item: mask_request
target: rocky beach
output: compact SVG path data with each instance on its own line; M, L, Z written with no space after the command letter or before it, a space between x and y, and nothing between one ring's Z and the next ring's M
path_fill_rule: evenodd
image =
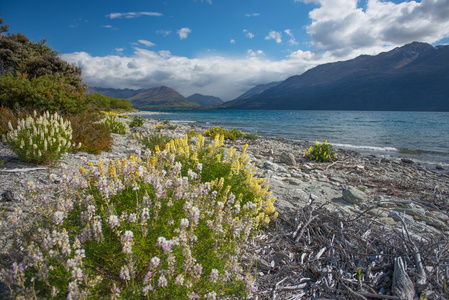
M225 145L241 150L248 143L247 153L258 168L260 175L268 179L270 188L277 200L274 204L280 216L266 228L261 231L248 246L248 253L256 254L242 263L253 265L258 275L257 281L258 289L254 297L258 299L368 299L372 298L395 299L412 299L425 294L428 299L445 299L448 295L446 291L446 281L449 277L449 172L439 165L424 165L407 158L382 157L338 149L336 159L328 163L318 163L304 158L305 150L310 146L304 142L280 138L260 138L256 140L225 141ZM16 201L18 194L24 191L30 182L39 185L48 185L61 180L61 169L77 170L88 161L108 160L133 155L142 147L131 135L114 135L114 145L112 151L96 155L84 153L69 153L54 166L36 166L19 161L6 145L0 143L0 160L5 163L0 168L0 205L2 213L2 256L8 240L7 217L20 203ZM179 124L175 130L164 129L161 133L178 138L193 130L200 134L206 129L192 125ZM148 119L142 127L151 130L162 121Z

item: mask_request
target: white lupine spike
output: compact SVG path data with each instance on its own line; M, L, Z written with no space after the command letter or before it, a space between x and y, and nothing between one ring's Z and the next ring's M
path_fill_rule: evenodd
M13 129L11 122L8 122L8 127L10 130L14 130Z
M70 148L71 147L71 143L70 140L67 144L67 148Z
M45 151L47 151L47 142L44 138L44 142L43 149Z
M32 138L30 136L29 142L29 146L32 146L33 144Z

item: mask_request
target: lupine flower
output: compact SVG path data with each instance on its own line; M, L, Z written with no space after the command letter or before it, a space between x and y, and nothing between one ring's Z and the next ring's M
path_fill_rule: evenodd
M122 246L123 244L122 252L126 254L132 254L132 246L134 245L133 236L133 232L131 231L125 231L121 238Z
M180 225L181 228L185 228L189 226L189 220L185 218L183 218L182 220L181 218Z
M180 285L182 286L184 282L184 276L181 274L179 274L176 278L174 284L176 285Z
M213 290L211 293L210 291L207 295L206 293L205 299L210 300L216 300L216 296L217 296L215 292Z
M160 260L158 257L153 257L150 262L150 265L155 269L159 266Z
M168 283L164 275L161 275L158 280L158 287L166 287Z
M120 227L119 218L115 215L110 215L108 219L108 221L110 225L111 229L115 227Z
M120 278L123 280L130 281L131 279L128 266L126 265L124 266L122 266L120 272Z
M216 269L212 269L210 275L210 280L213 284L214 283L218 280L219 276L219 271Z

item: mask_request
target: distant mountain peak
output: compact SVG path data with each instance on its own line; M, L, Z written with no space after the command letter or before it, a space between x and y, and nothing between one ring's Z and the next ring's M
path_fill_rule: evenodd
M219 98L214 96L204 95L197 93L187 97L187 99L198 104L202 106L211 106L215 105L222 104L224 101Z
M287 109L310 110L378 110L433 111L449 111L449 53L449 46L434 46L424 43L414 42L374 56L364 55L351 60L324 64L311 69L302 74L290 77L273 87L269 88L245 98L241 96L235 100L224 103L222 108L239 109Z

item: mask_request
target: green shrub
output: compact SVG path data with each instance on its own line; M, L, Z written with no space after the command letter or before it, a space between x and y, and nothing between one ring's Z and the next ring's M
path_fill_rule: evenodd
M274 212L273 201L262 179L253 176L253 166L248 166L248 156L231 148L226 150L222 148L222 139L217 136L210 145L205 145L203 137L199 135L197 145L189 145L187 135L184 139L172 140L166 150L147 151L139 157L105 162L101 160L95 165L91 162L76 175L69 176L56 187L56 202L51 200L38 188L31 185L24 204L34 208L32 215L25 215L18 207L12 214L8 225L14 234L10 267L0 273L1 280L10 286L14 285L13 296L26 298L115 299L209 299L246 298L252 296L254 277L239 264L253 230L261 224L267 224ZM208 183L204 173L218 173L217 169L229 170Z
M76 114L84 112L87 108L87 103L84 94L85 91L83 87L73 87L70 83L71 79L63 76L47 75L30 79L32 80L27 79L25 75L19 75L15 76L9 73L4 76L0 77L0 106L4 106L13 109L19 106L32 108L40 112L47 111L51 113L58 112L65 114Z
M259 137L258 135L250 133L245 133L244 136L245 139L253 140L257 140Z
M70 122L65 120L56 113L52 116L47 112L40 116L35 111L33 116L29 116L25 119L19 119L15 129L10 122L8 125L10 130L4 138L4 141L10 145L12 151L17 154L20 159L29 162L39 164L49 163L57 161L63 154L70 151L74 148L72 144L72 130Z
M129 133L129 127L127 123L116 116L112 115L110 115L101 121L112 133L120 134L124 134Z
M145 124L145 119L143 117L139 116L136 116L132 118L130 124L129 122L129 127L138 127L143 126L144 122Z
M305 155L306 158L311 160L315 160L319 162L328 162L332 160L332 159L336 157L336 154L332 147L332 145L326 141L325 142L321 144L316 141L315 140L315 144L309 148Z
M66 118L71 122L72 128L72 139L75 144L81 144L80 148L75 150L94 154L100 154L104 151L110 151L112 148L113 142L110 130L102 123L96 123L93 115L86 114L84 115L80 115L70 116Z
M87 99L91 108L100 110L105 111L116 110L120 110L129 111L133 109L132 104L128 101L125 99L119 99L110 97L97 93L94 93L87 95Z
M147 132L140 133L136 133L134 134L134 138L138 140L144 147L148 149L153 150L157 147L156 146L163 150L164 149L166 144L169 143L172 138L168 136L164 135L160 133L152 132L147 131Z

